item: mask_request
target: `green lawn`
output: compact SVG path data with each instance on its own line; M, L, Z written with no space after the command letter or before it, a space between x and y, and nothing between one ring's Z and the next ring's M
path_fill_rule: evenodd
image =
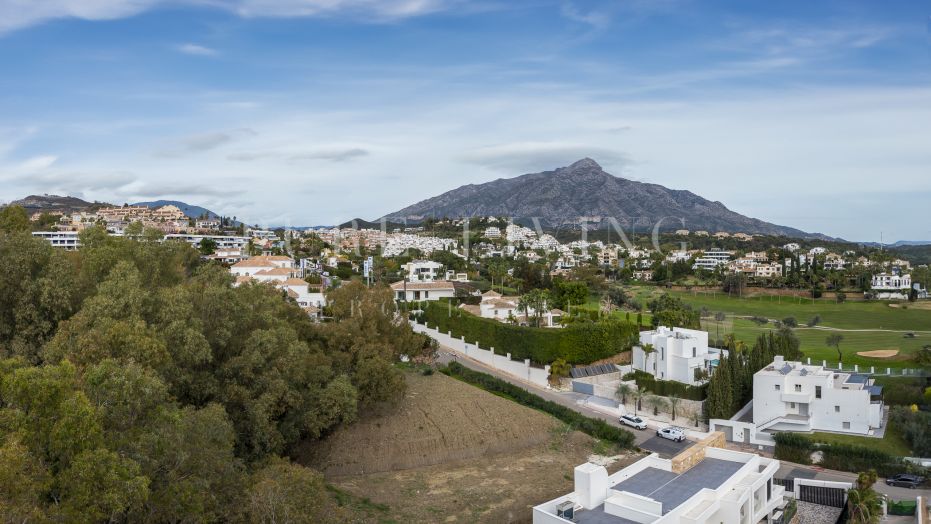
M931 310L927 303L895 308L884 302L850 301L838 304L832 300L817 300L768 296L748 298L734 298L720 292L700 292L670 291L672 295L679 297L696 308L706 308L713 312L725 312L727 319L719 323L708 317L702 320L702 327L710 333L712 339L733 332L737 338L751 344L761 332L772 328L772 324L760 327L744 317L757 316L780 320L790 316L795 317L801 326L795 330L800 339L803 352L814 361L827 360L837 362L837 351L826 345L825 340L832 331L804 327L805 323L817 314L821 317L820 327L837 328L844 337L840 347L844 355L844 364L898 368L915 366L907 357L931 341ZM644 307L648 300L666 291L657 287L639 286L630 289ZM878 349L898 349L901 356L890 359L867 358L856 355L857 351L869 351ZM905 338L906 332L915 332L916 338Z
M898 432L894 425L890 425L887 429L882 439L854 435L814 432L810 436L813 440L826 443L835 443L864 446L872 448L900 457L911 456L910 446Z

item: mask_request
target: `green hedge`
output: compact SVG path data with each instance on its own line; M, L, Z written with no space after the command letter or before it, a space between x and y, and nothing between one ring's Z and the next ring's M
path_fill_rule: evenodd
M674 395L680 398L691 400L700 401L705 400L706 397L707 385L697 386L693 386L675 381L658 380L651 374L639 370L635 370L622 377L626 380L634 379L639 389L644 389L656 395L668 397Z
M634 443L634 435L629 431L613 426L602 420L588 417L560 404L545 399L512 384L487 374L470 369L457 362L452 362L447 366L439 369L443 373L518 403L547 413L567 424L595 438L611 442L623 448L631 448Z
M810 455L815 451L821 451L823 456L819 466L830 469L853 472L867 471L874 468L880 476L886 477L902 472L923 470L923 469L900 458L870 447L838 443L826 443L816 442L807 436L798 433L788 432L776 432L773 437L776 443L774 455L777 459L803 464L811 464Z
M917 501L889 501L887 505L888 513L892 515L909 516L915 516L917 509Z
M631 340L639 331L634 324L614 319L598 322L574 322L564 328L534 328L517 326L475 316L458 309L454 306L450 309L446 302L430 302L422 306L423 313L417 316L417 321L446 333L452 330L452 336L458 338L464 336L467 343L477 343L484 348L494 347L497 353L510 353L513 359L529 359L538 364L549 364L560 358L571 364L586 364L615 355L630 348Z

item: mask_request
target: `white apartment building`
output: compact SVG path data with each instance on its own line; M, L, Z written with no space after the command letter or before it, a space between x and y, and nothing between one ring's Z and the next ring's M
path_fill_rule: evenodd
M81 245L78 231L38 231L32 232L32 236L43 239L50 243L53 247L60 248L69 251L74 251L80 248Z
M180 240L190 243L193 247L198 247L203 239L210 239L215 242L217 249L244 249L248 244L250 237L221 235L205 235L183 234L166 234L164 240Z
M533 507L533 524L720 524L756 524L763 521L771 522L777 511L784 503L784 488L774 483L773 478L780 466L780 461L753 454L706 446L700 452L705 456L696 462L686 460L679 464L652 454L609 476L604 466L586 463L574 469L574 492Z
M497 239L501 238L502 234L500 228L492 226L485 229L484 236L489 239Z
M700 269L713 270L720 265L727 263L734 254L733 252L716 249L714 249L703 252L701 256L696 259L692 269Z
M438 279L438 276L443 265L437 262L426 260L415 260L402 265L402 269L407 273L406 279L410 282L431 282Z
M671 328L660 326L656 330L640 332L640 345L632 348L632 368L649 373L659 380L672 380L691 385L697 385L702 383L696 379L696 371L705 370L710 372L720 359L720 350L708 347L708 332L681 328ZM648 354L642 347L648 344L652 345L653 351Z
M784 361L783 356L777 356L772 364L753 374L753 421L757 430L790 431L832 431L866 435L881 427L883 415L882 387L873 384L873 379L861 374L830 371L820 366Z
M433 301L442 298L453 298L455 295L455 288L452 282L444 281L417 281L411 282L404 280L405 281L395 282L390 286L395 295L397 301Z

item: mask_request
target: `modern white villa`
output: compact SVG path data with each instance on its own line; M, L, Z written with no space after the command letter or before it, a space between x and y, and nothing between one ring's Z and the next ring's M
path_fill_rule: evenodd
M754 524L773 521L774 515L784 502L784 487L774 484L773 478L780 465L779 461L752 454L706 446L687 460L663 459L654 453L609 476L604 466L587 463L574 468L574 492L533 507L533 524L564 524L572 522L579 524L720 524Z
M525 312L519 310L520 297L514 296L505 296L493 290L489 290L482 294L481 301L478 305L471 305L463 304L458 306L463 310L480 317L497 320L503 322L527 323L529 318L536 315L535 310L530 308ZM558 327L560 319L565 313L558 309L547 309L541 314L542 327Z
M405 280L391 284L391 288L395 295L396 300L403 301L434 301L443 298L450 298L455 297L455 287L453 283L448 281L409 281Z
M443 265L440 263L428 260L415 260L402 265L402 268L407 274L406 280L410 282L431 282L438 279Z
M697 385L703 382L697 378L700 370L711 372L721 358L721 350L708 347L708 333L704 331L660 326L656 330L640 332L640 345L632 348L632 368L649 373L659 380L672 380L692 385ZM646 345L652 346L653 352L643 351Z
M753 421L757 431L829 431L869 435L881 427L883 418L882 386L873 385L873 379L864 374L831 371L816 365L805 365L799 362L784 361L783 357L777 356L773 363L758 371L753 377Z
M902 274L895 270L890 273L880 273L873 276L871 280L871 289L879 299L907 299L912 287L911 278L911 274Z

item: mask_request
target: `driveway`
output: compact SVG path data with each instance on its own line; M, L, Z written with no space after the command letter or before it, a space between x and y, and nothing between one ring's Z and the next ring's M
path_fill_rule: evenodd
M657 436L650 429L643 432L649 431L648 435L654 435L638 445L643 449L652 452L658 453L662 458L667 459L671 458L677 455L695 443L687 440L681 442L677 442Z

